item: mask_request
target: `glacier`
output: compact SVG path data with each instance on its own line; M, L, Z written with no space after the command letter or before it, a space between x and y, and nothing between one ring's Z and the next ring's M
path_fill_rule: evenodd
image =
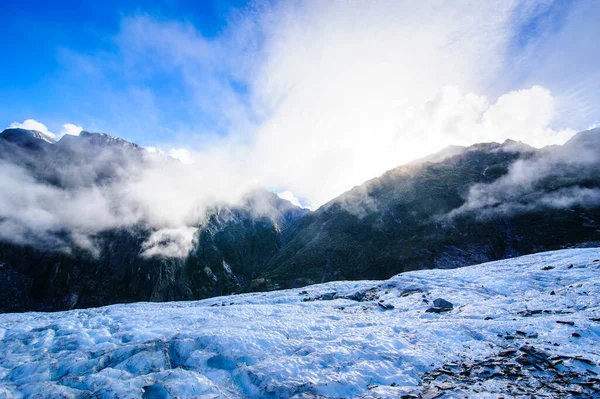
M139 303L53 313L0 314L0 398L357 398L512 397L549 396L600 397L600 248L553 251L450 270L428 270L404 273L385 281L354 281L334 282L290 290L229 296L191 302ZM427 312L439 297L452 303L454 308L441 312Z

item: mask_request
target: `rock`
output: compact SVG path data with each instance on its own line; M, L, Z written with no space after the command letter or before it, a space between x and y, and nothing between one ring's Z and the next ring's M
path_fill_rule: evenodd
M439 313L446 312L452 310L452 309L447 308L431 307L433 308L428 308L426 311L426 313Z
M571 325L569 326L573 326L576 324L572 321L567 321L557 320L556 323L560 324Z
M532 347L534 346L528 345L524 345L518 349L522 352L525 353L534 363L547 362L550 357L550 355L546 352L542 350Z
M485 321L492 320L493 320L493 317L488 316L484 318Z
M507 349L509 350L502 351L498 353L498 356L506 357L514 354L517 353L517 350L513 349Z
M381 302L378 302L379 307L380 307L384 310L389 310L394 309L394 306L390 304L386 304Z
M552 291L551 290L550 295L556 295L555 292L556 291Z
M452 310L454 305L448 301L445 300L441 298L439 298L433 301L434 305L433 307L426 310L427 313L439 313L446 312Z
M447 390L454 389L456 386L452 384L445 382L438 384L435 386L439 389L443 390Z
M524 355L521 355L515 359L516 362L524 366L530 366L534 364L534 363L528 356L523 354Z
M588 359L584 358L580 356L574 356L576 357L572 357L572 359L577 360L581 362L585 363L589 365L593 365L596 364L592 361Z
M433 399L443 395L445 393L436 388L428 388L423 394L422 392L421 398L424 399Z
M578 338L582 337L581 336L579 333L575 332L571 334L573 335L571 336Z
M522 312L521 312L518 314L524 317L527 317L535 315L540 314L544 311L540 309L536 309L538 310L526 310Z
M445 309L451 309L455 306L451 303L441 298L437 298L439 299L434 300L434 307Z
M572 386L565 389L566 391L567 392L572 394L579 395L583 393L583 389L579 386Z
M546 266L544 267L540 270L544 270L545 271L554 269L554 267L552 266Z

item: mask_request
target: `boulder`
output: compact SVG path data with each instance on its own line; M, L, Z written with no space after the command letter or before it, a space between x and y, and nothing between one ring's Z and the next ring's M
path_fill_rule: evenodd
M441 298L437 298L439 299L434 300L434 307L445 309L451 309L455 306L453 304L448 301Z

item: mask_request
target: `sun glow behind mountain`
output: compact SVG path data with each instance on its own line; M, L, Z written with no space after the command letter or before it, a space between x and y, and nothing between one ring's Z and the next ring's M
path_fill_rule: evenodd
M254 2L230 11L223 28L208 36L203 28L186 19L137 12L122 15L117 31L107 37L111 48L58 52L72 88L87 88L86 97L98 96L99 104L87 99L82 105L92 117L77 115L69 126L107 132L162 150L195 168L224 168L238 181L240 177L279 192L286 192L313 209L348 189L391 168L449 146L516 139L538 147L565 142L575 132L596 123L593 115L600 80L592 65L596 65L592 41L600 32L594 21L600 8L597 3L583 2L569 6L553 1L487 3L468 1L444 2L331 2L308 1L289 3ZM55 120L69 113L56 108L52 115ZM118 112L108 109L118 103ZM589 62L578 62L584 55Z

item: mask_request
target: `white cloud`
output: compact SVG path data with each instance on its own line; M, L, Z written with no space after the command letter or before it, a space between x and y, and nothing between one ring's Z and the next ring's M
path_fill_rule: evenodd
M175 148L177 149L172 149L168 151L168 155L172 157L173 158L177 159L186 164L193 164L194 160L191 152L188 150L184 148Z
M295 196L292 192L288 191L285 191L277 193L277 196L280 198L288 201L294 205L298 207L303 207L300 202L299 198Z
M47 141L52 142L56 141L56 136L54 133L50 132L48 128L43 124L33 119L27 119L21 123L17 122L14 122L9 125L9 128L20 128L28 130L33 130L38 131L43 134Z
M495 4L470 0L438 3L389 0L343 2L310 0L298 3L254 4L233 16L218 37L205 38L192 24L152 19L149 15L123 18L116 44L119 50L111 64L123 71L135 71L136 78L150 81L164 71L183 82L180 101L184 113L198 116L191 125L181 127L169 155L188 163L215 150L207 142L219 147L225 162L240 175L249 176L265 187L279 187L304 199L313 209L350 188L393 167L436 151L448 145L515 139L537 146L563 142L574 132L561 125L555 116L564 114L565 94L553 92L552 80L545 79L543 85L536 82L532 60L541 56L532 50L565 47L556 40L564 31L570 38L583 17L567 18L566 27L542 26L523 49L517 45L520 28L552 6L545 0L529 2L510 0ZM159 99L161 94L144 87L145 97ZM147 120L147 110L137 118ZM543 67L545 76L556 76ZM549 48L544 40L554 42ZM153 116L159 108L151 107ZM581 53L586 46L577 46ZM527 77L520 68L527 68Z
M83 129L82 127L70 123L62 124L61 130L59 134L55 134L48 129L46 125L33 119L27 119L21 123L17 122L14 122L10 124L9 128L20 128L30 130L34 130L38 131L43 134L47 141L52 142L58 141L66 134L78 136Z
M79 136L79 135L83 129L82 126L75 125L70 123L66 123L68 124L63 124L59 135L58 136L59 140L63 136L69 134L67 135Z
M152 233L150 237L142 244L143 251L141 255L144 257L161 256L181 258L186 257L193 248L195 234L198 229L191 227L182 227L180 228L162 229Z

